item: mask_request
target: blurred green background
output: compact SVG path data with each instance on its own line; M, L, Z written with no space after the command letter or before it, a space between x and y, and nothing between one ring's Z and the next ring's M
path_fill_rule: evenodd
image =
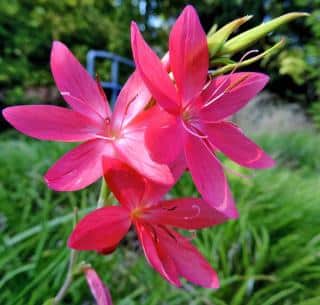
M279 162L275 169L250 173L225 160L226 165L252 177L249 182L233 175L229 177L241 215L240 219L199 233L194 241L220 275L222 287L217 291L206 290L185 283L182 289L172 288L150 268L132 237L127 238L115 253L106 256L84 253L80 257L93 265L110 288L115 304L182 305L188 304L243 305L320 305L320 299L320 157L320 137L317 130L320 125L320 0L267 1L235 0L174 1L68 0L54 1L0 0L0 106L43 103L64 104L53 84L48 62L52 40L57 39L67 44L84 65L88 49L104 49L131 58L129 28L131 20L138 21L145 37L160 55L166 50L168 33L177 15L187 3L192 3L198 10L203 26L207 31L215 23L221 26L231 20L251 13L255 17L240 29L244 30L287 12L302 11L311 13L310 17L294 21L261 41L253 48L265 49L283 36L287 37L287 45L279 53L246 70L264 71L272 76L266 91L233 118L236 122ZM67 144L47 143L29 139L10 129L2 119L0 130L0 305L38 305L56 294L64 279L69 253L65 246L66 240L72 229L72 210L78 206L81 215L96 206L99 184L75 193L57 193L47 189L41 176L55 160L71 147ZM83 277L77 276L63 304L94 304ZM189 177L185 176L172 191L174 196L197 195ZM99 62L98 72L102 79L109 79L109 62ZM120 80L124 82L128 71L124 71Z
M131 0L64 0L60 1L46 0L0 0L0 102L2 106L15 104L32 103L43 101L50 102L58 102L59 97L56 91L52 89L53 84L48 63L52 40L58 39L67 44L81 61L85 64L85 55L89 49L98 49L107 50L131 58L129 28L131 20L136 20L140 25L145 37L160 54L167 49L167 38L170 27L186 3L194 4L200 15L203 26L207 31L214 24L221 26L236 18L250 14L255 15L253 19L240 29L243 30L290 11L303 11L311 13L310 17L297 20L281 28L277 33L260 42L256 47L261 49L274 43L283 35L288 38L287 46L277 55L263 62L260 68L268 72L273 78L268 88L290 102L300 103L306 109L314 108L320 111L320 58L319 54L320 44L320 0L294 0L278 1L270 0L264 1L246 0L163 1L151 0L147 1ZM100 63L98 72L102 79L108 79L109 68L108 63Z

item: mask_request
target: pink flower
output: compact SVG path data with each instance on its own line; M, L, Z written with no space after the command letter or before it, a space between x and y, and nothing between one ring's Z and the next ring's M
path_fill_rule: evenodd
M183 277L196 284L210 288L215 288L219 286L217 275L205 259L187 238L176 232L172 227L192 230L212 226L223 222L227 219L226 216L211 207L203 199L189 198L166 200L161 200L162 196L168 191L169 187L156 185L120 161L106 157L104 161L105 179L110 189L120 203L120 206L109 206L98 209L87 215L79 222L69 238L68 246L77 250L92 250L102 253L108 253L114 250L133 224L149 264L163 277L176 287L181 285L179 277Z
M109 290L104 284L101 280L99 276L94 269L90 268L87 268L84 270L87 282L92 294L94 297L96 301L97 305L112 305L112 301L111 296Z
M205 200L220 211L231 217L236 217L237 213L222 166L216 156L215 152L220 151L239 164L251 168L267 168L274 165L274 161L259 147L245 136L237 126L225 120L241 108L264 87L268 80L266 75L258 73L237 73L208 80L208 68L209 59L206 35L202 28L196 12L192 6L187 6L182 13L171 30L169 41L169 54L172 76L164 69L156 55L145 42L134 22L131 28L131 39L134 58L138 72L158 104L157 117L148 127L145 134L146 144L153 159L158 162L167 163L176 159L179 155L184 154L187 165L197 188Z
M81 189L89 185L102 176L102 155L115 156L123 161L128 163L142 174L151 179L160 183L174 183L173 178L169 169L166 165L157 164L150 158L144 144L144 115L138 116L152 97L136 72L130 77L119 95L113 115L103 91L97 82L90 76L64 44L54 41L51 54L51 70L58 88L61 94L72 109L48 105L20 106L8 107L3 112L4 117L19 131L29 136L42 140L69 142L85 142L66 154L52 166L46 174L45 179L49 187L58 191L72 191Z

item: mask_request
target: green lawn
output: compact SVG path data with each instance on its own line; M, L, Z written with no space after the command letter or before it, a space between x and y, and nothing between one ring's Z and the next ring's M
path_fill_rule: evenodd
M82 253L80 259L91 263L109 287L116 305L142 304L151 305L165 304L174 305L204 304L227 305L320 305L320 136L306 132L293 134L259 138L258 142L278 160L278 167L272 170L251 172L241 169L241 173L253 175L249 181L230 175L230 181L241 215L240 219L198 233L194 241L218 272L221 280L221 288L216 291L200 288L186 283L181 290L169 285L148 266L132 236L125 240L117 251L108 256L99 256L92 253ZM39 304L56 294L64 279L69 253L65 246L66 240L72 229L72 213L74 206L84 211L95 207L99 184L73 194L52 192L45 187L42 176L45 171L69 146L65 144L47 143L29 139L12 132L0 136L0 305L24 305ZM63 304L94 304L82 275L77 276ZM191 196L196 191L186 175L174 189L173 196ZM226 160L228 166L236 167Z

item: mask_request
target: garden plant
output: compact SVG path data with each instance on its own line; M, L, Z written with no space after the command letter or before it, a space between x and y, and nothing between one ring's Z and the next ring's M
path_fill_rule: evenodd
M61 237L68 248L69 264L65 271L65 279L59 278L60 287L55 295L42 300L44 305L61 304L83 274L98 305L112 305L111 293L98 274L110 272L103 265L95 266L89 261L96 255L109 257L123 247L130 247L138 241L148 264L165 280L175 287L192 290L187 282L219 292L220 283L219 274L228 270L227 263L214 269L211 265L212 260L196 245L199 238L212 248L223 242L224 236L213 239L206 234L214 227L216 231L222 226L229 226L231 233L233 224L247 217L248 211L240 212L238 207L245 198L239 198L235 181L228 182L227 173L245 181L242 187L247 188L251 195L257 193L256 200L268 195L267 188L263 190L263 181L258 185L250 185L249 169L268 169L276 166L275 158L281 164L283 156L271 156L244 134L231 118L264 88L270 78L264 73L247 71L248 66L260 60L271 56L285 45L285 38L263 51L250 49L253 44L273 32L282 25L309 14L303 13L289 13L232 36L244 24L250 20L251 15L236 19L219 28L214 27L206 34L195 9L189 5L181 12L171 29L168 40L168 52L161 58L152 50L142 36L138 24L133 21L131 25L131 49L136 68L126 82L118 96L114 109L110 108L107 97L101 86L98 78L92 78L63 42L53 41L50 60L51 71L58 90L69 107L46 105L23 105L6 107L2 112L5 119L21 133L40 140L60 142L82 142L78 146L74 146L49 168L43 178L47 187L58 192L55 196L70 196L74 210L70 215L62 215L74 221L74 227L67 240L65 234ZM99 180L101 186L95 209L83 209L82 203L75 202L72 193L90 187ZM263 246L266 235L252 229L250 238L256 247ZM231 301L233 305L240 304L241 298L248 286L242 287ZM193 196L179 191L181 184L191 189ZM115 262L109 277L120 268ZM224 255L232 249L221 248ZM269 215L265 215L265 221L270 223ZM45 281L45 273L41 276L39 281ZM275 207L271 207L268 213L274 213ZM237 192L231 192L234 185ZM226 234L225 238L234 238Z

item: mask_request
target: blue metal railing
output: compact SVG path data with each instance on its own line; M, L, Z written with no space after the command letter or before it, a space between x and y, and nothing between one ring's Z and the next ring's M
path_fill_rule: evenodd
M121 90L122 86L119 82L119 65L122 64L134 68L134 62L128 59L110 52L98 50L90 50L87 54L87 69L91 76L95 78L95 62L97 58L105 59L111 61L111 81L101 81L101 86L105 89L111 89L111 96L110 100L112 107L115 102L120 90Z

